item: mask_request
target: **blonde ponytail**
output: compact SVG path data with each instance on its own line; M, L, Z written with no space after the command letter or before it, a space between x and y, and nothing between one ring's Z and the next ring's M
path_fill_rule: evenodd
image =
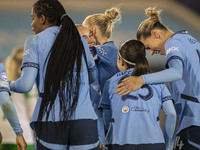
M89 28L92 26L96 26L98 27L100 31L102 36L107 38L108 40L111 36L114 28L114 25L115 23L120 21L121 19L121 14L120 9L116 8L117 7L113 7L111 8L106 10L104 14L94 14L86 17L86 18L83 23L85 25Z
M148 19L158 20L156 21L161 21L160 14L162 11L163 10L160 10L156 11L154 6L154 8L148 7L150 8L145 9L145 11L146 15L150 18Z
M151 36L151 31L154 29L166 30L164 31L168 30L167 26L164 25L161 21L160 15L161 11L162 10L156 10L154 6L154 8L148 7L150 8L145 9L145 12L146 14L149 18L143 21L139 26L137 32L137 39L140 40L141 40L142 37L145 41L145 39Z

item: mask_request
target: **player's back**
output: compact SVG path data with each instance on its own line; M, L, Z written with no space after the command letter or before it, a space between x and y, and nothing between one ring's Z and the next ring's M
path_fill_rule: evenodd
M127 144L131 144L154 143L164 143L164 139L162 131L160 125L159 118L160 111L162 104L165 100L168 100L171 96L168 90L164 84L145 85L141 88L127 95L120 95L114 94L115 89L114 87L123 79L131 75L132 70L126 70L126 71L118 73L110 80L109 92L110 104L112 111L112 116L113 120L112 125L113 129L112 136L112 144L121 144L119 145Z

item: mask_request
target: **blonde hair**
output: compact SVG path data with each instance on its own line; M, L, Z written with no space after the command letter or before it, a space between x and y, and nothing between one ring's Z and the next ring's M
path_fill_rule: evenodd
M82 27L84 26L81 24L75 24L75 25L78 30L81 26Z
M86 18L84 22L85 23L90 27L94 25L98 26L98 27L100 31L102 36L108 38L108 39L110 38L114 28L114 24L119 21L121 20L121 13L119 9L115 7L110 8L112 9L107 9L105 12L105 14L96 14L88 16Z
M141 38L147 39L146 38L150 36L151 36L151 31L154 29L158 29L167 31L168 30L167 26L164 25L161 21L160 14L162 10L156 10L154 6L154 8L148 7L150 8L145 9L145 12L146 14L149 18L143 21L139 26L137 32L137 39L140 40L141 40Z
M4 63L5 64L5 68L7 72L8 76L8 79L11 81L15 80L19 77L18 76L21 72L20 68L21 70L21 68L23 57L24 50L23 47L17 47L15 48L14 48L10 56L7 57Z

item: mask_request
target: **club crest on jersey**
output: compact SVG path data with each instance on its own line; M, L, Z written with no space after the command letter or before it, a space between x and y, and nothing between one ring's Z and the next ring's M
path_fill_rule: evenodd
M93 85L93 89L96 91L100 90L100 85Z
M128 113L129 111L129 107L127 106L123 106L122 109L122 113Z
M4 72L3 71L0 75L1 77L4 81L8 81L8 78L6 73Z

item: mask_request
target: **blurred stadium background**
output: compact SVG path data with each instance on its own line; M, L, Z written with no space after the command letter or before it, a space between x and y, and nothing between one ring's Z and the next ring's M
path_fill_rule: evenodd
M197 6L200 6L200 0L108 0L60 0L66 9L67 12L74 22L75 23L81 24L86 16L96 13L104 13L106 9L108 9L115 6L120 8L122 13L122 19L120 24L115 24L115 28L111 40L114 40L117 47L126 40L132 38L136 38L136 32L139 25L146 17L144 10L148 7L155 7L164 11L161 14L162 20L167 26L175 32L181 30L188 30L190 34L194 36L200 42L200 8ZM3 61L11 52L14 47L23 45L27 36L33 34L32 30L30 25L32 21L31 18L31 9L33 4L37 0L0 0L0 61ZM165 61L164 56L157 55L150 57L147 52L147 57L150 63L152 71L157 71L163 69L165 66Z

